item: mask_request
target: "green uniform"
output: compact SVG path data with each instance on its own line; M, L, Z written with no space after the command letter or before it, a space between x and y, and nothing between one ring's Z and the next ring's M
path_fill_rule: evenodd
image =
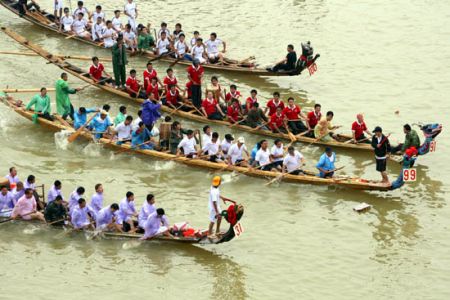
M37 112L46 113L50 114L51 112L50 101L50 97L46 94L44 97L40 94L36 94L31 100L26 107L26 110L30 110L31 107L34 106L34 111Z
M149 50L152 45L154 45L155 42L153 36L149 34L140 34L138 38L138 49L140 49Z
M114 120L114 125L116 126L121 123L125 121L126 117L126 115L125 115L121 112L120 111Z
M410 132L406 134L404 143L402 146L402 152L405 152L405 150L413 146L417 149L420 147L420 139L416 131L415 130L411 130Z
M44 214L46 221L50 223L53 222L58 221L60 221L53 224L53 225L57 226L57 225L61 226L64 225L64 220L66 217L66 210L62 204L57 204L54 200L47 205Z
M121 48L119 48L117 42L112 48L112 58L113 68L116 86L125 86L126 82L126 70L127 58L125 45L123 43Z
M73 109L72 105L70 101L69 94L75 94L76 90L70 88L67 82L60 78L61 79L58 79L55 86L56 88L56 95L57 113L65 118L69 115L73 115Z

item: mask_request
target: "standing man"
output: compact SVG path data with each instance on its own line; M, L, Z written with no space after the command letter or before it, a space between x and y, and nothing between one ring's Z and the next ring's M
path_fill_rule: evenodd
M128 63L127 58L126 52L126 48L123 41L123 37L119 37L116 44L112 48L112 56L113 70L115 79L116 89L120 88L125 89L126 79L126 64Z
M374 150L375 154L376 164L376 170L381 173L382 179L382 183L389 184L389 181L386 170L388 152L392 150L387 136L383 135L381 127L377 126L373 131L374 135L373 134L371 145Z
M128 15L128 24L132 26L133 31L136 31L136 20L138 16L138 12L136 3L132 0L127 0L127 2L124 7L124 13L127 17Z
M370 137L372 136L367 128L366 124L365 124L363 115L361 114L357 114L356 118L358 119L352 124L352 142L356 144L359 142L366 143L370 143L369 138ZM367 138L364 134L365 132L368 136Z
M63 119L66 119L69 115L72 120L74 120L74 109L69 97L69 94L74 94L82 89L78 88L73 89L69 87L68 80L68 76L65 72L61 74L61 78L57 80L56 85L56 95L57 113L62 116Z
M34 105L34 110L35 114L33 116L33 121L35 121L36 120L38 116L48 120L53 121L53 117L51 115L51 111L50 98L47 94L47 91L45 87L42 87L39 94L36 94L31 100L26 107L26 110L30 110ZM36 118L35 120L35 116L36 114Z
M189 79L191 83L192 97L192 101L193 105L198 108L199 110L202 104L201 95L201 85L204 72L204 68L200 65L200 61L198 59L194 59L192 65L187 69L188 75L188 79Z
M221 176L215 176L212 181L212 185L210 190L209 199L209 210L210 214L209 217L210 221L208 233L208 237L214 237L213 230L214 224L216 224L216 236L220 234L220 226L222 218L221 213L220 204L220 200L224 198L220 195L220 191L219 187L221 184Z
M401 153L404 153L407 149L411 147L415 147L417 149L421 148L420 147L420 139L416 131L412 129L410 125L406 123L403 127L403 130L405 134L405 139L404 143L401 143L395 147L393 147L391 152L394 153L401 151Z
M288 53L284 59L276 63L274 67L268 69L268 70L273 72L277 72L280 70L287 71L291 71L295 70L295 66L297 61L297 55L292 44L288 44L287 49Z

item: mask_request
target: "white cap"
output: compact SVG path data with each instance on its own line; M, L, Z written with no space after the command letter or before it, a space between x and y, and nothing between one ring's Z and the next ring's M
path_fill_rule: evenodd
M241 143L245 143L245 141L244 136L243 138L242 136L238 138L238 142Z
M108 115L108 112L105 110L101 110L100 113L102 115Z

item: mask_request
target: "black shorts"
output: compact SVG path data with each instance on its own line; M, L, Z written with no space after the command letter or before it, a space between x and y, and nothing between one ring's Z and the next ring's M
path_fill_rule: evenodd
M386 171L387 160L385 159L376 159L376 169L378 172L382 172Z
M237 159L234 164L236 166L240 166L243 161L244 163L244 160L242 159Z
M277 167L275 163L270 163L261 168L262 171L270 171L273 169L271 168L276 168Z

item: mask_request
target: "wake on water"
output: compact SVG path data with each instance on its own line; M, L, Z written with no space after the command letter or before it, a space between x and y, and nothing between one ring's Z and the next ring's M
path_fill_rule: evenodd
M59 132L57 132L54 134L55 140L55 142L57 149L66 150L67 150L69 144L68 139L68 137L74 132L72 131L67 130L63 130Z

